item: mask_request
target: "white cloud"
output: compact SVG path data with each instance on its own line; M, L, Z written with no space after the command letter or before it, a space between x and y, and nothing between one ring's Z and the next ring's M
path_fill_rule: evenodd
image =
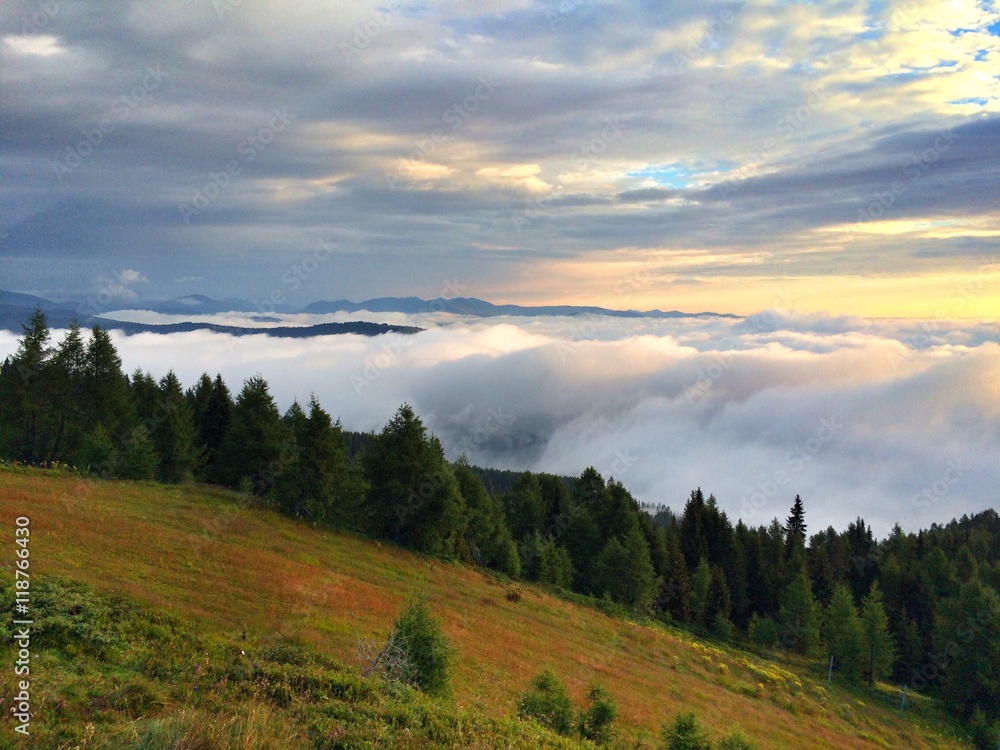
M259 372L269 381L282 409L315 391L322 404L352 430L380 429L402 402L410 402L442 441L452 459L465 452L474 463L576 474L589 465L624 482L640 500L680 506L694 486L715 493L726 512L758 524L784 514L797 492L805 500L811 529L845 525L860 514L882 534L898 521L911 530L996 505L1000 473L1000 323L866 320L786 313L761 315L745 321L720 319L624 320L609 318L515 318L476 320L393 317L393 321L423 324L428 330L415 336L335 336L310 339L236 338L208 333L115 337L127 369L142 367L160 378L170 366L189 385L204 371L220 371L235 392L243 380ZM15 349L12 333L0 336L0 356ZM301 325L332 317L282 316ZM237 322L235 316L218 316L217 322Z

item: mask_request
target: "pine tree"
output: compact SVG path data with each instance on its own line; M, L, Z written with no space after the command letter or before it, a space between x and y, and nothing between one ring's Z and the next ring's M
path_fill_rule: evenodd
M152 421L150 431L160 459L158 471L159 477L163 482L174 483L190 479L197 465L198 457L195 444L196 440L196 430L190 406L184 396L181 384L175 373L171 370L160 380L158 408Z
M666 535L666 557L665 570L657 598L657 609L670 615L670 617L679 622L688 622L691 618L691 585L688 571L679 543L677 529L673 528Z
M368 529L375 535L389 538L399 544L433 554L451 554L467 523L465 507L455 478L447 463L439 439L427 435L425 427L409 405L404 404L379 435L374 436L365 451L363 459L366 478L370 484L366 506Z
M218 474L222 482L232 487L238 487L246 480L255 494L267 495L273 487L275 479L285 467L289 439L281 422L279 413L266 381L261 376L255 376L246 381L233 409L231 423L222 447L218 464Z
M787 553L790 557L794 548L805 548L806 536L807 528L805 522L804 506L800 496L796 495L790 514L784 526Z
M152 439L144 426L140 425L132 430L126 438L120 452L120 456L115 466L115 473L119 478L134 480L154 480L160 459Z
M708 592L711 581L711 571L707 559L703 557L694 570L690 578L691 592L690 614L692 622L703 622L708 596Z
M889 631L888 621L883 604L882 592L876 581L862 602L861 621L862 669L868 684L873 686L876 680L888 675L895 656L895 648L894 641Z
M796 652L806 654L812 653L817 648L820 638L820 619L818 606L813 596L808 576L803 566L779 596L779 609L778 618L781 640L785 647Z
M298 433L296 455L287 464L276 482L275 494L283 510L290 515L347 526L358 515L367 487L359 470L349 458L339 422L334 423L313 394L310 401L308 416L303 411L301 419L291 408L285 422L287 428Z
M861 635L861 623L849 589L842 583L835 587L827 609L823 632L824 638L830 653L834 657L837 668L852 678L856 678L860 673L862 652Z
M937 654L947 659L939 662L943 673L941 680L941 697L946 706L964 720L969 720L979 708L991 722L1000 720L1000 596L976 579L961 585L958 597L945 605L935 631L934 646Z
M726 635L731 629L730 617L731 613L731 597L724 573L720 567L713 565L711 569L711 576L703 616L704 624L716 630L721 635Z
M468 464L463 455L453 470L468 513L468 524L465 531L466 543L474 562L478 565L498 570L512 577L517 577L521 570L515 546L507 526L505 513L502 504L488 492L479 477Z
M82 404L83 379L86 367L86 348L80 327L75 318L70 324L64 339L57 348L52 360L52 409L57 422L55 432L50 442L48 461L62 461L77 465L79 461L81 448L88 429L84 418Z
M91 331L91 337L87 347L83 395L87 424L95 425L101 421L113 438L122 439L137 423L135 410L130 399L128 379L122 370L122 361L107 331L96 326Z
M54 352L49 345L50 333L46 317L42 309L37 307L28 324L22 326L23 336L7 370L3 411L9 454L15 459L32 463L44 462L47 458L56 419L52 402L53 390L51 361Z
M648 547L639 529L633 529L624 539L614 538L608 541L597 560L595 567L595 592L599 595L608 595L614 601L638 610L643 610L651 606L658 584L649 558Z

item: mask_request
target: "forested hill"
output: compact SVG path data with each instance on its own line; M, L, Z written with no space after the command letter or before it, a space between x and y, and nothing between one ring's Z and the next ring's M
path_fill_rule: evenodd
M342 334L352 334L372 336L388 333L415 334L424 329L417 327L359 321L336 323L326 323L308 326L243 327L191 322L168 324L150 324L126 322L96 318L92 323L110 330L121 330L127 334L146 333L170 334L203 330L237 336L256 335L265 335L278 338L305 338L318 336Z

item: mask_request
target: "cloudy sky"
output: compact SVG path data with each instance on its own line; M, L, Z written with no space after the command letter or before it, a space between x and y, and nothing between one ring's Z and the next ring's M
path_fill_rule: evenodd
M996 318L1000 313L1000 98L1000 6L993 0L662 2L389 0L380 4L302 0L174 0L170 2L7 0L0 9L0 287L64 300L110 290L122 298L162 299L193 293L265 300L276 294L291 303L385 295L451 296L450 289L497 302L604 304L610 306L752 313L775 306L840 315Z

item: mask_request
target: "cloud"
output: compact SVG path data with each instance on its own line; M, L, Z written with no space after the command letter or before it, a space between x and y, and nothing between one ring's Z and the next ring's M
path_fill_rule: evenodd
M150 296L175 295L174 278L199 278L199 291L216 296L267 296L286 267L311 251L315 236L337 233L343 258L322 268L292 300L436 292L442 280L462 273L480 297L516 297L525 277L622 248L716 252L722 260L704 265L711 276L821 278L881 275L910 278L941 272L962 273L967 257L990 251L998 228L994 192L1000 84L995 75L1000 39L988 31L998 14L974 1L809 4L758 2L571 4L339 3L335 12L317 1L271 5L197 3L182 10L124 2L111 11L91 0L60 7L53 16L29 0L11 0L0 12L7 34L0 45L0 83L8 94L0 116L5 285L69 298L91 292L85 280L125 263L148 274ZM852 225L886 221L953 222L950 231L909 237L851 230ZM572 299L576 286L557 275L547 282L551 301ZM703 287L720 310L731 291ZM289 113L288 128L270 129L275 111ZM195 216L178 208L197 200ZM955 137L936 147L941 131Z
M133 269L125 269L118 274L118 280L123 284L149 283L147 278L141 273Z
M188 386L203 372L221 372L233 389L258 372L268 380L282 408L315 394L351 430L380 430L401 402L411 403L453 459L464 453L475 464L576 474L589 465L622 481L640 500L680 507L694 486L715 494L726 513L755 524L785 515L796 493L805 499L810 528L843 527L860 514L882 535L898 522L908 531L997 505L1000 468L1000 323L961 321L872 320L771 311L742 320L698 319L628 320L598 317L468 319L454 316L384 316L428 328L417 336L337 336L298 340L224 336L208 333L114 336L127 369L142 367L160 378L171 366ZM277 316L303 326L338 316ZM0 335L0 356L15 349L13 334ZM215 316L216 322L256 323L247 317Z

